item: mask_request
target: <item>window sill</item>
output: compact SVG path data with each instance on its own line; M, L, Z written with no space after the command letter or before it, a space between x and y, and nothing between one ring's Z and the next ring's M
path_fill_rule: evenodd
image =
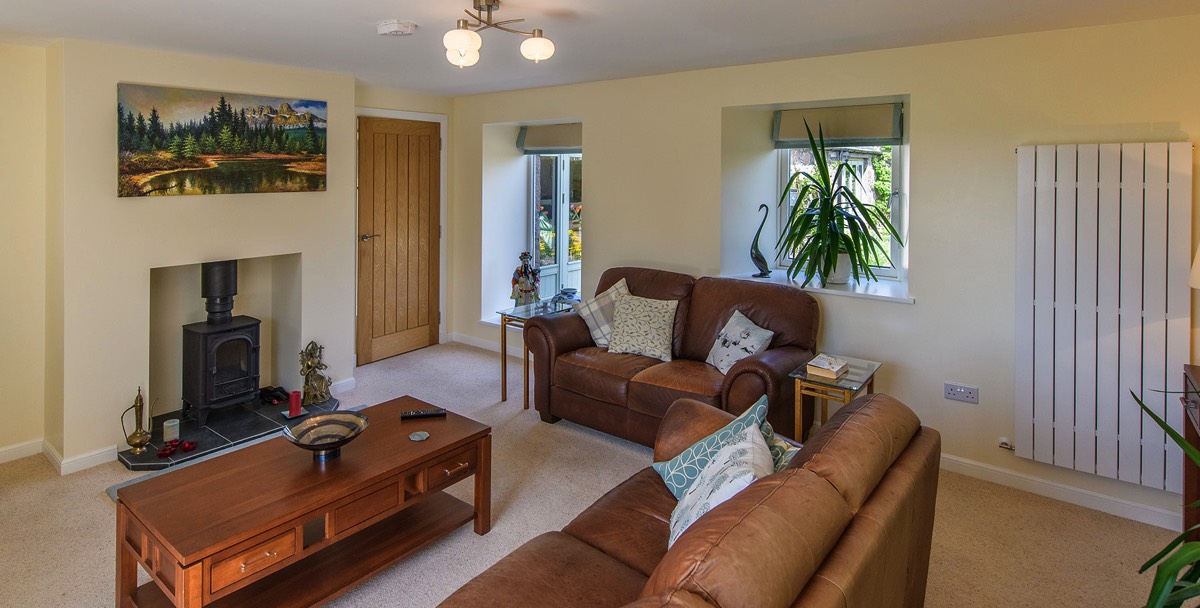
M815 281L802 289L816 294L851 297L907 304L915 304L915 299L909 296L906 281L885 278L874 281L852 282L844 285L817 286ZM792 286L796 288L801 288L802 281L787 279L786 269L773 269L769 278L755 278L749 273L722 275L723 277L765 282Z

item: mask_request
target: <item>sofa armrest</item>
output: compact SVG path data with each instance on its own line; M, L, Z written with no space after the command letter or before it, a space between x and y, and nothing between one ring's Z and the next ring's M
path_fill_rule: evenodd
M694 399L684 398L675 401L670 407L659 425L654 448L654 462L661 462L673 458L698 441L720 429L734 419L734 415Z
M542 316L535 316L526 321L523 336L526 345L533 357L534 381L534 401L536 409L545 417L550 416L549 407L550 388L554 362L562 354L594 345L587 325L577 313L568 312Z
M726 410L736 415L743 412L765 394L768 399L768 419L777 432L793 434L795 426L795 382L788 375L815 356L812 351L796 346L783 346L761 352L741 360L732 367L727 374L722 387L722 404ZM802 421L802 428L807 428L811 423L811 408L805 408L807 420Z

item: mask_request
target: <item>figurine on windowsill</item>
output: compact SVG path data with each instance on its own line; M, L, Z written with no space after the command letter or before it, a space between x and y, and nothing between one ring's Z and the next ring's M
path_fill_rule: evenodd
M300 354L300 374L304 377L303 400L303 406L325 403L331 399L330 387L331 383L330 379L321 372L328 367L322 362L323 352L323 346L319 345L314 341L310 341Z

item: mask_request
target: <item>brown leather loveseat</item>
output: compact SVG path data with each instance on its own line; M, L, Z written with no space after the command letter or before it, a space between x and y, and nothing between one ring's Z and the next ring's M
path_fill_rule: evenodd
M660 300L677 300L671 362L633 354L616 354L596 346L583 319L574 313L534 317L525 326L524 339L534 358L534 403L544 421L555 422L562 418L649 446L653 445L660 420L675 400L690 397L738 415L764 395L768 396L769 420L777 432L791 437L795 424L794 383L787 375L813 357L820 316L816 300L808 293L790 286L755 281L710 277L695 278L686 274L635 267L614 267L603 272L595 293L600 294L624 277L631 295ZM738 362L724 375L705 361L715 340L735 310L774 334L767 349ZM811 426L812 406L805 407L801 429Z
M607 493L559 532L547 532L527 542L458 590L440 605L446 608L574 606L644 608L661 607L780 608L789 607L875 607L918 608L924 604L939 468L940 434L922 425L910 408L885 395L867 395L840 409L793 458L787 468L756 481L694 522L668 551L669 523L676 501L657 473L649 466ZM667 460L732 420L732 415L686 398L674 404L662 422L654 452L655 461Z

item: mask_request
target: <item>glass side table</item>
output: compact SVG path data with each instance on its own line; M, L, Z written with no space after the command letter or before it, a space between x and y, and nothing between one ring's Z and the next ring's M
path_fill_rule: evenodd
M573 310L573 305L559 302L552 302L548 299L533 303L497 311L500 316L501 348L501 402L507 401L507 329L511 327L523 331L526 321L535 316L553 314ZM522 338L524 387L523 398L523 409L529 409L529 351Z
M788 375L795 380L795 434L793 438L799 441L802 436L802 398L805 394L821 400L821 424L828 421L828 403L831 399L845 406L865 389L867 393L873 392L874 376L882 364L878 362L839 355L828 355L848 362L849 368L846 373L835 379L814 375L809 375L806 371L807 363Z

